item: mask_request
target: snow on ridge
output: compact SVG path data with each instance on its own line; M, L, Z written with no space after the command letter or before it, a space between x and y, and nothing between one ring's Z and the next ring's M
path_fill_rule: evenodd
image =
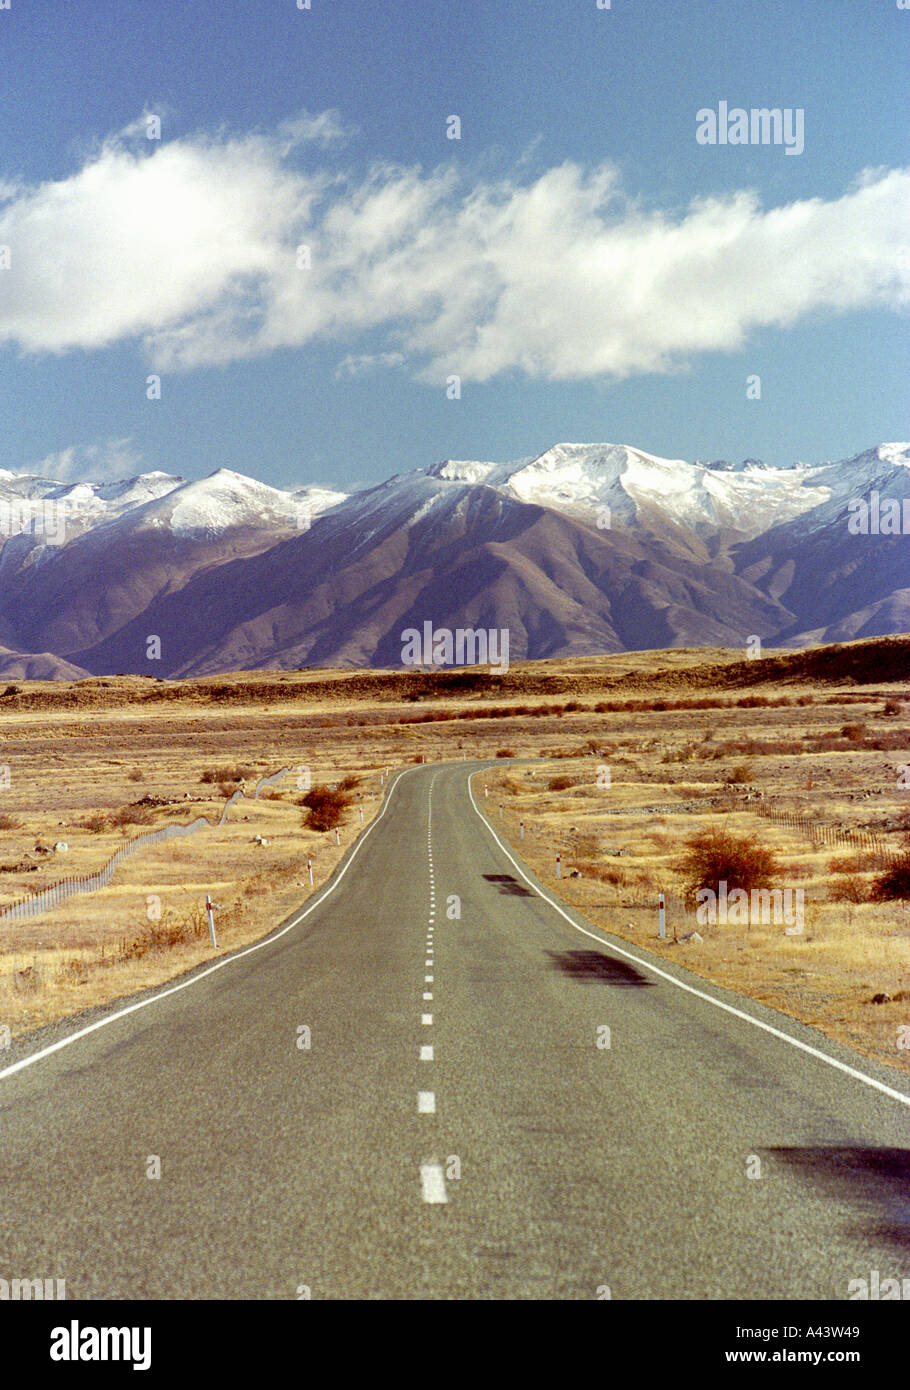
M832 498L858 486L857 470L880 475L883 465L910 466L907 444L886 444L857 457L834 464L794 464L783 468L750 458L735 466L719 460L720 466L681 459L666 459L629 445L562 442L517 465L498 465L480 461L444 460L425 473L446 482L482 482L526 503L539 503L577 516L605 506L625 522L640 519L643 511L651 518L662 516L672 523L692 527L721 526L751 537L775 525L814 511Z

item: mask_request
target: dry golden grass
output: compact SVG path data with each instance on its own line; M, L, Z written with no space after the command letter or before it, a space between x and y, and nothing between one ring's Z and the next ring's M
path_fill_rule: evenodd
M572 721L572 739L541 767L492 769L475 777L479 804L545 883L608 931L684 965L707 978L772 1005L893 1066L910 1072L910 1053L899 1045L910 1022L910 904L837 901L844 873L864 896L881 866L881 856L869 849L851 850L848 838L868 834L897 852L910 825L910 794L898 772L910 743L905 689L850 692L865 736L841 739L845 713L836 693L823 687L806 687L807 704L718 711L656 711L605 716L604 733L614 751L600 758L583 747L591 721L580 715ZM779 852L783 871L778 885L805 891L804 933L787 936L783 925L703 925L696 922L694 902L684 900L676 861L680 844L695 830L720 824ZM847 842L834 846L805 831L778 824L759 814L759 809L797 814L815 827L839 828ZM739 765L741 744L750 746L749 781L730 784L728 778ZM658 937L657 893L668 895L668 941ZM904 698L898 717L881 713L891 693ZM563 879L556 883L555 854L561 851ZM704 938L701 942L678 940L694 929ZM525 822L525 839L519 841L519 819Z
M757 814L749 787L761 789L765 805L898 842L902 818L910 824L910 790L899 789L896 769L910 754L907 685L800 682L798 662L786 685L774 684L762 663L742 664L741 653L713 650L640 653L518 666L492 685L470 672L468 689L452 680L464 673L258 672L183 683L112 677L70 685L18 682L21 693L0 701L0 730L11 786L0 794L0 812L12 820L0 833L0 906L65 876L96 872L123 840L166 822L218 817L225 802L219 785L201 780L212 769L235 776L309 766L314 784L360 774L365 822L380 808L380 769L423 760L490 758L495 765L477 778L481 801L545 881L555 885L553 854L560 845L566 874L577 866L584 877L563 879L558 890L608 930L679 960L730 987L763 999L894 1065L908 1067L896 1031L910 1020L910 934L910 911L830 899L840 884L871 882L868 854L816 844ZM207 890L217 902L219 953L261 937L307 897L306 852L313 853L317 887L328 876L361 824L356 806L348 814L339 850L332 835L304 831L295 780L291 777L231 809L227 825L144 849L121 865L107 890L67 901L36 920L0 925L0 1026L18 1032L169 979L213 956L199 913ZM676 849L689 830L720 818L781 851L789 881L806 889L807 919L804 937L784 937L781 928L706 928L701 946L657 942L655 893L668 891L670 932L689 930L672 876ZM545 762L533 768L495 758L504 749ZM598 786L597 771L609 765L611 787ZM149 898L160 900L161 917L149 920ZM847 724L865 724L865 735L841 733ZM562 790L547 791L550 777L568 779ZM654 708L683 700L704 708ZM518 845L518 816L525 818L527 838ZM869 1003L876 992L893 996L888 1004ZM898 715L883 713L888 699L898 701ZM131 808L146 796L165 804Z

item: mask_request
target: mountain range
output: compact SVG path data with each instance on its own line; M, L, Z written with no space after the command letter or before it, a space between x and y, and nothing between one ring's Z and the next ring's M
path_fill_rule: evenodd
M244 669L313 666L399 667L404 630L423 627L509 630L510 660L699 645L743 647L757 635L767 647L794 647L904 632L910 627L910 533L860 533L850 520L862 499L910 499L910 444L884 444L842 461L773 468L756 460L702 463L660 458L626 445L567 443L510 463L446 460L349 494L313 486L285 491L223 468L196 482L158 471L117 482L71 484L0 469L0 675L45 679L123 673L178 677Z

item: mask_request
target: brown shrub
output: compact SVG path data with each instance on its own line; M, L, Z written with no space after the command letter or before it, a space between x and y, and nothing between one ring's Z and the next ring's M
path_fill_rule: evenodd
M547 787L549 791L563 791L572 788L575 784L573 778L567 775L557 775L552 777L548 780Z
M726 882L728 891L738 888L746 891L767 886L780 874L781 868L775 852L758 844L751 838L739 836L721 827L708 827L689 836L675 863L676 870L682 877L688 895L706 887L718 894L720 882Z
M869 887L859 875L853 874L836 878L831 881L828 897L831 902L839 902L862 903L869 900Z
M616 886L622 886L626 881L626 876L621 870L584 860L576 860L575 865L584 877L590 878Z
M256 769L248 765L236 764L238 765L221 765L205 770L200 777L200 781L207 784L246 781L257 777Z
M497 758L514 758L516 755L514 749L505 747L497 750L496 755Z
M325 832L334 828L342 822L344 812L350 804L349 795L339 789L335 790L323 785L316 785L306 795L299 799L299 804L307 809L303 819L304 826L318 832Z
M80 958L74 957L65 963L58 972L56 978L58 983L79 985L86 983L91 969L86 962Z
M132 825L142 825L149 824L152 819L151 808L146 806L127 805L108 813L107 819L111 828L123 828Z
M875 879L870 889L869 900L875 902L884 902L910 898L910 845L903 850L894 863Z
M16 818L6 813L0 813L0 829L5 830L10 830L18 828L20 823Z

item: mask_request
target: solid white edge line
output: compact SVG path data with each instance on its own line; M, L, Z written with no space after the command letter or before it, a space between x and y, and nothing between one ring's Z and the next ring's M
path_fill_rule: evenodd
M432 1204L442 1204L448 1201L442 1166L437 1163L427 1163L421 1165L420 1170L423 1201Z
M0 1071L0 1080L20 1071L132 1013L156 1003L197 983L211 974L273 943L295 927L328 897L343 879L369 834L384 816L391 802L392 794L400 779L417 768L408 768L400 771L389 788L384 806L359 838L350 856L339 873L318 891L316 899L283 927L271 933L264 939L240 950L176 985L171 986L148 998L129 1005L106 1017L97 1021L19 1061Z
M679 988L823 1061L832 1067L864 1083L910 1108L910 1096L897 1090L853 1067L759 1019L680 980L651 962L614 944L578 925L560 905L528 877L517 860L503 843L479 808L473 794L472 779L476 771L468 774L467 782L470 800L476 813L506 856L515 867L529 886L552 907L577 931Z

